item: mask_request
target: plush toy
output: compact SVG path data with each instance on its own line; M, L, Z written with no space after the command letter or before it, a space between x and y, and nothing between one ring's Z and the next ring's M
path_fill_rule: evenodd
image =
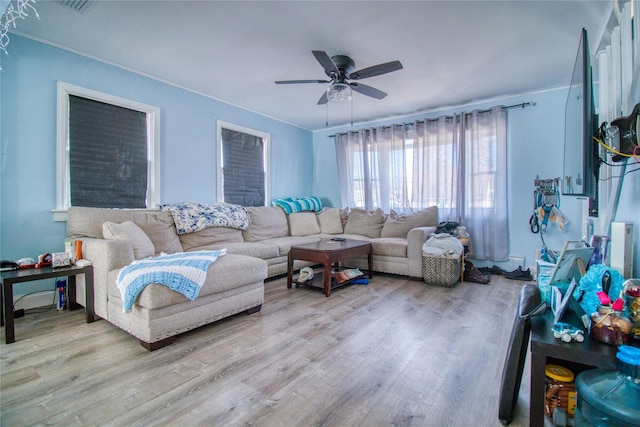
M572 296L581 302L579 303L588 315L597 311L597 307L602 303L597 293L603 291L602 279L606 272L609 272L611 279L608 295L611 301L615 301L623 296L624 288L623 284L625 280L623 276L616 270L601 264L596 264L589 267L585 275L580 279L579 284Z

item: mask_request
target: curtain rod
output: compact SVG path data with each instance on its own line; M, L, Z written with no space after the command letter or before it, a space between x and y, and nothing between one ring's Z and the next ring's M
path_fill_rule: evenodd
M524 109L525 107L534 106L537 104L534 102L522 102L524 103L515 104L503 107L505 110L510 109L516 108L520 108ZM437 120L437 118L433 118L435 119L416 120L413 122L405 122L401 124L408 126L412 126L416 123L422 123L433 120ZM492 109L487 109L483 110L476 111L479 113L484 113L492 111ZM328 136L330 138L335 138L337 134L333 134ZM390 128L390 126L382 126L382 128ZM450 117L458 116L458 113L453 116L447 116ZM469 115L473 113L464 113ZM345 134L348 132L343 132L341 134Z

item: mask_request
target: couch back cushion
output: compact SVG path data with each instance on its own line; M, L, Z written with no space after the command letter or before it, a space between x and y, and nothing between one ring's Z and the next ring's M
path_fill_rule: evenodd
M306 236L320 233L320 228L314 212L297 212L287 215L290 233L291 236Z
M180 242L185 251L189 251L198 248L204 247L208 245L222 243L240 243L244 241L241 230L227 227L210 227L195 232L179 235Z
M344 232L344 227L341 218L341 212L339 208L330 208L326 207L316 214L317 223L318 223L321 233L332 234L340 234Z
M135 259L141 259L153 256L156 253L154 245L145 232L139 227L131 221L125 221L121 223L107 221L102 224L103 232L103 237L108 240L115 240L129 244L133 250Z
M135 216L132 221L144 231L153 243L156 250L156 254L165 253L169 254L184 251L176 230L173 218L169 212L164 211L156 213L146 213L142 215Z
M281 237L285 237L289 235L289 230L286 216L282 208L278 207L260 206L262 207L247 207L251 220L251 224L247 230L243 230L242 233L245 241L252 242L260 241L272 238Z
M158 210L118 209L83 207L72 207L68 208L67 234L71 239L84 237L103 238L103 223L107 222L122 223L126 221L131 221L143 230L152 242L155 248L156 254L179 252L183 250L175 228L173 218L169 212L162 212Z
M437 206L431 206L431 207L415 212L407 214L399 215L395 211L391 210L390 214L387 218L381 231L381 237L401 237L406 238L410 230L417 227L433 226L437 226L438 222L438 210Z
M357 234L373 238L377 238L381 237L381 231L383 227L385 219L384 211L379 208L375 210L371 211L359 208L356 208L351 210L344 229L344 234Z

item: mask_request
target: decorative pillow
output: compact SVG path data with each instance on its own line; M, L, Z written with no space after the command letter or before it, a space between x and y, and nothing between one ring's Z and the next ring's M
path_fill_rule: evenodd
M345 208L340 210L340 215L343 231L345 227L348 219L349 213L350 215L351 209L348 207Z
M156 214L152 213L145 213L144 215L135 217L133 222L140 227L149 238L153 244L157 255L161 253L170 254L183 251L182 245L176 230L175 224L172 216L169 211L163 211Z
M431 207L412 213L401 215L397 214L394 210L391 210L390 214L385 222L381 232L381 237L401 237L406 238L410 230L417 227L433 226L437 226L438 222L438 210L437 206L431 206Z
M243 230L244 241L253 242L280 237L285 237L289 235L289 229L285 213L280 207L274 207L263 206L259 207L246 207L250 216L251 224L247 230Z
M364 209L358 208L351 210L344 230L345 234L357 234L373 238L377 238L381 237L381 231L383 227L385 219L384 211L379 208L373 211L368 211Z
M273 206L278 206L282 208L286 214L289 214L304 211L320 211L322 208L322 203L318 197L314 196L298 198L287 198L275 199L271 202Z
M126 221L120 224L107 221L102 224L104 238L110 240L114 240L127 243L131 245L133 249L135 259L140 259L149 257L155 255L155 248L149 237L145 234L143 230L131 221Z
M316 214L312 212L299 212L297 213L293 213L288 216L289 227L291 236L306 236L320 233L320 229L316 218Z
M344 228L341 219L340 212L340 208L324 208L316 214L315 214L321 233L334 234L338 234L343 233Z

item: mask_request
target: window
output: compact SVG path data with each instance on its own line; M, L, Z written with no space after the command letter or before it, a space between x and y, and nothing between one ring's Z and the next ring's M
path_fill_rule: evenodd
M65 210L70 206L133 208L146 208L155 207L159 204L160 186L159 108L60 82L58 86L57 188L57 210Z
M217 174L218 190L218 201L246 206L265 206L268 200L268 172L269 134L224 122L218 120L217 127L217 145L218 161Z
M336 153L341 186L342 207L382 208L386 212L393 210L399 213L414 211L436 205L440 220L456 221L464 224L471 233L474 247L474 258L501 261L508 258L508 226L506 198L506 112L504 107L497 106L489 110L479 111L418 121L410 125L399 124L355 131L336 135Z

